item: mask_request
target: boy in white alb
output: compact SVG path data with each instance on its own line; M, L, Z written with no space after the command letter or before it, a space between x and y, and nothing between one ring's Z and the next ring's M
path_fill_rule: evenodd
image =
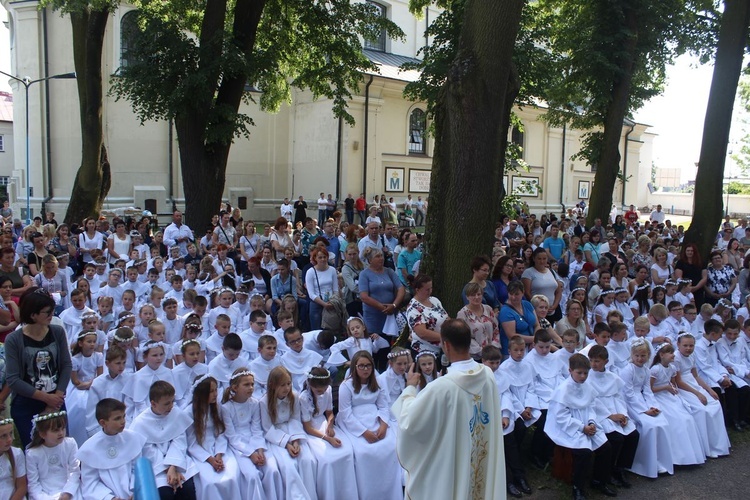
M175 399L175 391L172 385L164 381L158 381L153 383L149 392L150 407L136 417L130 429L137 434L145 437L146 442L143 449L143 455L150 460L158 489L165 496L174 500L196 500L196 493L192 477L198 472L187 452L187 430L193 422L189 414L174 405Z
M522 362L534 370L534 391L539 400L541 415L536 424L536 430L533 436L531 447L533 463L539 468L544 469L552 457L554 444L544 430L548 405L553 392L565 379L563 375L564 367L558 358L549 355L552 338L547 330L540 329L534 333L534 347Z
M312 367L319 366L323 363L323 357L318 353L310 349L303 347L304 343L303 336L299 328L293 326L285 331L284 334L288 351L281 357L280 362L292 374L292 384L295 391L301 392L305 381Z
M597 393L593 386L585 384L590 370L589 360L583 354L574 354L569 361L570 376L551 395L544 431L557 445L571 450L573 459L573 495L575 499L582 498L592 454L594 458L593 478L590 485L608 496L614 496L618 494L608 486L611 477L612 449L603 430L597 426L596 419L595 404Z
M247 366L249 362L244 353L241 338L236 334L230 333L223 338L222 353L215 357L208 365L208 372L211 377L215 378L218 384L218 389L220 393L228 386L232 374L238 368Z
M267 386L268 377L272 369L281 364L277 351L277 342L275 337L267 335L262 335L258 342L258 350L259 356L251 361L249 367L254 376L254 393L259 398L265 395Z
M593 346L589 352L591 367L586 384L592 387L596 393L596 401L595 408L597 425L605 434L612 448L612 474L611 483L618 487L630 488L631 486L627 479L625 470L632 467L640 437L633 420L629 417L627 404L622 393L624 384L619 376L606 369L609 356L609 350L600 346Z
M104 399L111 398L119 400L123 400L123 388L127 379L131 374L124 373L126 365L126 360L127 356L124 350L117 345L112 344L107 351L105 361L106 370L100 375L94 379L88 391L86 411L86 429L89 437L93 436L100 428L95 416L95 411L97 403Z
M81 464L82 496L87 499L107 499L116 498L125 499L132 498L134 483L134 463L140 456L146 441L144 436L125 428L125 404L109 397L97 403L95 416L102 430L84 442L77 454Z
M250 327L239 334L242 341L242 349L251 360L255 359L258 355L258 341L262 335L267 335L274 336L272 331L267 330L268 320L265 312L261 310L255 310L250 315Z

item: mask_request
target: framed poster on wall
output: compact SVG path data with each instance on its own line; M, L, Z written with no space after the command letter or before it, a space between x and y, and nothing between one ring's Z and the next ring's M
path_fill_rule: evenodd
M409 169L409 182L408 191L415 193L429 193L431 174L431 170L419 169Z
M539 194L539 177L524 177L514 176L512 179L512 193L522 197L537 197Z
M400 193L404 192L404 168L390 167L385 167L385 192L396 192Z
M578 181L578 198L581 199L588 199L590 195L590 182L588 181Z

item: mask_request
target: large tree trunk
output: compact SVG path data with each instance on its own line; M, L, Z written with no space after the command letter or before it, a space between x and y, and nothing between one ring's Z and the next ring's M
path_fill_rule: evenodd
M468 262L473 255L488 254L492 246L493 226L499 215L504 144L507 138L507 126L512 100L507 98L512 92L513 70L512 57L524 0L493 1L467 0L456 59L451 67L437 104L435 116L436 140L429 197L430 203L426 225L426 254L425 271L433 277L434 295L438 296L453 317L461 306L460 291L471 278Z
M77 80L82 138L82 155L81 164L77 173L65 218L66 224L81 223L84 218L98 216L111 185L111 174L106 147L104 143L102 117L103 94L101 65L104 33L108 22L109 10L105 9L100 11L87 10L70 13L72 26L74 59Z
M731 125L734 102L746 47L748 26L750 26L750 3L746 0L725 0L712 80L705 119L694 195L693 218L685 237L685 243L695 243L698 247L705 264L706 259L714 244L723 213L722 190L727 147Z
M214 100L212 88L207 88L205 96L196 96L194 108L176 117L175 124L178 139L185 197L187 222L197 234L203 234L213 215L218 213L224 191L227 162L231 144L207 143L206 138L207 127L230 126L221 122L209 124L210 106L221 108L224 112L220 120L229 121L234 119L233 113L238 112L247 79L242 76L223 75ZM237 0L233 12L233 41L250 60L265 0ZM221 56L222 37L226 15L226 0L208 0L201 31L201 62L208 66ZM208 81L219 81L219 73L208 76Z
M619 75L612 83L611 99L606 113L600 154L590 200L587 221L588 226L593 226L595 219L599 218L606 221L611 210L614 190L620 167L620 156L619 148L623 125L628 109L628 102L630 94L635 61L635 56L638 34L638 22L635 10L631 8L625 7L625 22L623 28L630 34L620 53L621 58L618 65L620 69Z
M186 221L195 232L202 235L210 224L212 215L217 214L222 198L225 182L225 176L229 146L218 147L212 151L207 151L203 139L204 130L202 126L202 121L196 118L195 114L191 113L186 117L179 117L174 121L177 134L181 161L181 166L186 203L185 211L186 215Z

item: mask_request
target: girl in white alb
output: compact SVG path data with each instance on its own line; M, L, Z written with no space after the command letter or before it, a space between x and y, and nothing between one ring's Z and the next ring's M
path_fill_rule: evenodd
M317 499L316 486L316 470L314 457L306 443L306 437L300 417L301 413L298 397L292 389L291 373L282 366L278 366L271 371L268 381L267 392L260 400L261 422L269 450L277 462L284 486L284 498L305 499Z
M633 465L631 471L645 477L656 478L659 473L665 473L674 474L671 443L668 428L670 424L659 408L650 386L650 372L646 364L650 357L650 342L641 336L633 340L631 344L631 363L619 372L620 376L624 383L623 391L628 407L628 413L635 421L640 437Z
M347 321L347 328L348 338L332 345L330 349L331 353L327 363L332 366L339 366L347 362L347 357L350 361L356 352L363 350L371 354L389 346L388 342L377 334L368 335L366 327L362 319L357 317L350 317ZM347 356L343 356L343 351L347 351Z
M695 420L678 394L678 390L674 381L677 370L672 363L674 359L674 348L669 342L656 347L656 352L651 369L651 388L660 409L668 421L676 423L680 421L680 425L670 425L668 429L671 442L672 458L674 465L692 465L704 463L707 450L704 451Z
M198 499L219 499L228 500L243 497L240 490L242 478L236 458L230 451L226 435L226 426L221 406L217 402L218 387L217 382L213 377L205 375L194 382L193 389L192 408L188 408L193 417L193 424L188 430L188 454L194 459L199 471L194 480Z
M66 493L71 500L83 500L80 490L80 463L77 457L78 447L74 439L66 436L66 428L67 420L65 411L36 415L33 422L32 440L26 451L26 461L29 498L35 500L56 500Z
M230 378L229 386L225 389L222 399L222 410L225 416L226 434L230 447L236 458L243 477L242 490L248 498L259 499L274 499L283 497L283 485L276 461L266 450L267 446L261 424L259 401L252 397L254 389L254 376L244 367L236 369Z
M66 405L70 420L69 424L70 434L80 447L88 438L86 427L86 416L88 397L88 392L94 379L103 372L104 357L101 352L96 352L97 342L97 331L84 331L79 334L77 342L73 347L71 361L72 361L71 382L68 386L66 397Z
M192 383L195 379L204 375L208 372L208 366L204 363L200 362L201 346L198 340L193 339L189 339L182 342L180 349L183 361L172 370L172 374L175 384L175 403L183 409L190 404L192 395L190 394Z
M0 498L16 500L21 500L25 498L27 489L27 477L24 453L18 448L12 446L12 442L14 438L14 428L13 419L7 418L5 419L0 419Z
M396 433L388 425L391 413L388 396L385 390L379 386L374 371L374 362L372 356L365 351L358 351L351 360L352 374L341 385L339 391L339 411L337 422L343 433L352 443L355 461L355 474L360 500L396 499L402 497L402 470L396 454Z
M303 427L308 435L308 444L317 461L317 494L320 499L343 500L359 497L357 487L352 443L341 433L336 434L334 426L333 403L330 373L323 367L314 367L310 371L303 391L300 395L301 413Z
M729 454L730 443L724 421L724 416L718 395L697 374L693 353L695 346L695 339L692 334L682 333L677 337L678 350L676 354L674 363L677 370L675 381L679 390L679 394L689 409L697 424L704 442L704 448L708 457L713 458Z
M126 417L129 424L139 414L150 406L149 395L151 384L159 379L170 383L174 387L175 383L172 371L163 365L165 350L164 343L148 341L143 348L143 357L146 364L132 376L128 378L123 388L124 403L126 404Z

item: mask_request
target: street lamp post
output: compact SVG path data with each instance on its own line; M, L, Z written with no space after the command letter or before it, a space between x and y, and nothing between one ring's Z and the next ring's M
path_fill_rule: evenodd
M53 79L76 79L76 72L53 75L48 77L31 80L30 77L19 78L6 72L0 71L0 74L4 75L22 84L25 88L25 138L26 160L26 207L27 211L26 224L31 225L30 198L30 165L29 150L30 146L29 135L29 87L36 83Z

